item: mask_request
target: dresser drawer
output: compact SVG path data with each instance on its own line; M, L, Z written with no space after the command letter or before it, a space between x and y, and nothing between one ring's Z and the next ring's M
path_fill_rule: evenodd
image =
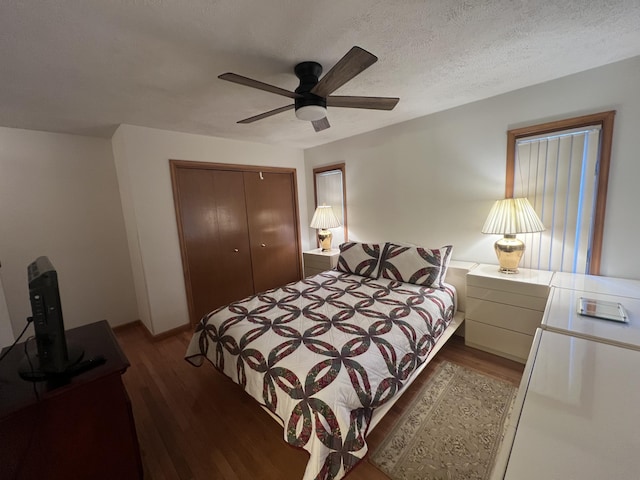
M310 252L304 252L303 257L305 268L309 267L313 269L319 269L323 271L331 269L337 265L339 255L338 251L332 251L329 253L320 253L317 251Z
M305 278L313 276L322 273L328 269L321 269L305 266L304 269L304 274Z
M526 363L533 340L533 336L474 321L466 317L465 322L465 344L475 348L523 363Z
M304 265L313 268L319 268L327 270L332 268L331 263L331 257L326 257L315 255L304 255Z
M467 309L465 313L466 318L488 325L496 326L505 329L530 335L533 335L541 323L543 312L515 306L481 300L476 298L471 297L467 299Z
M554 272L525 269L519 269L519 273L515 274L506 274L499 272L497 266L485 265L481 265L467 274L467 286L478 287L535 297L548 298L549 286Z
M467 297L472 297L480 300L522 307L543 312L545 308L547 300L547 296L541 297L507 292L503 290L497 290L469 285L467 287Z
M325 271L333 269L337 264L339 257L339 250L336 249L324 252L320 249L316 249L307 252L303 252L304 272L305 277L316 275Z

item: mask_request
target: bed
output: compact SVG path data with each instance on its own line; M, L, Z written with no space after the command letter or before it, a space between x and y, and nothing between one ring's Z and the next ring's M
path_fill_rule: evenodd
M461 302L456 287L464 284L464 268L448 266L451 249L428 250L420 272L413 276L406 273L415 271L415 259L411 259L408 267L402 263L402 255L393 256L389 244L357 244L352 251L343 244L337 268L283 287L264 292L227 305L204 316L197 326L186 354L186 360L199 367L205 358L219 370L241 386L284 426L284 440L291 445L305 449L311 455L303 479L339 480L367 454L365 437L460 324L462 319L456 312L456 302ZM459 280L456 285L445 281L445 276ZM422 247L397 246L401 249L418 249Z

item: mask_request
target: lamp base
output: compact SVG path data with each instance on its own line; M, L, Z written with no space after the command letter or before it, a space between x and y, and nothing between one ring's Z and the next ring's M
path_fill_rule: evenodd
M332 232L328 230L324 229L320 229L318 233L318 237L319 241L322 251L327 251L331 250L332 234Z
M500 265L499 272L506 274L514 274L518 273L518 266L525 250L525 244L513 235L505 235L503 238L495 242L494 247Z

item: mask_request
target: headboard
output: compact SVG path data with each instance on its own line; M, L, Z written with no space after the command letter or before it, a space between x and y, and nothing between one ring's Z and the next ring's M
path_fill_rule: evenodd
M451 284L455 287L458 294L457 303L457 312L466 312L466 274L476 266L478 265L473 262L451 260L446 275L445 282Z

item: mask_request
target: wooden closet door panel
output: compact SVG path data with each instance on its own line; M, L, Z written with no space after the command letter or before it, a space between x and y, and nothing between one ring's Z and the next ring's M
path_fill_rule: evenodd
M295 177L293 173L252 172L244 172L245 192L253 268L254 286L257 293L301 279L300 264L300 255L297 212L296 208Z
M204 315L214 309L253 294L253 283L248 229L246 219L246 206L244 197L243 176L241 172L187 168L178 168L177 176L183 245L186 264L191 321L195 323Z

